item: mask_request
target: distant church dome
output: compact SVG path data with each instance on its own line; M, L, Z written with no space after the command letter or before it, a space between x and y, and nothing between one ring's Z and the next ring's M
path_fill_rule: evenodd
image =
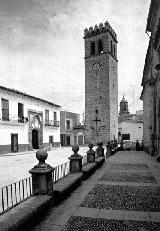
M120 110L119 115L122 115L129 114L128 105L128 101L124 98L124 94L123 97L121 101L120 102Z

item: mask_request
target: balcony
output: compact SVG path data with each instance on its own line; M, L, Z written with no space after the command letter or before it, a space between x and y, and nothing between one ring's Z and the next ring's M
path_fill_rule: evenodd
M84 129L84 125L80 124L75 124L73 128L74 130L79 129Z
M28 118L23 116L19 116L18 118L18 115L13 115L9 114L8 116L0 116L0 123L2 124L6 124L11 125L9 124L16 125L23 124L28 122Z
M66 126L66 130L72 130L74 129L70 126Z
M44 126L46 126L59 127L60 126L60 122L59 121L51 120L45 120L44 122Z

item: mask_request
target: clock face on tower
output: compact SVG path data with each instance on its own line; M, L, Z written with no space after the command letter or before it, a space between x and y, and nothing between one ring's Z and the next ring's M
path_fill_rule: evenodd
M96 62L97 63L94 63L92 67L93 69L93 71L98 71L100 68L100 63Z

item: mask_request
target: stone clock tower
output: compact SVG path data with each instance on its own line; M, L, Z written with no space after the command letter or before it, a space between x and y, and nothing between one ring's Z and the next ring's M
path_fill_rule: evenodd
M103 141L105 145L108 141L112 140L117 139L118 133L118 91L117 58L117 38L116 34L108 22L105 22L104 26L102 23L98 26L87 28L84 31L85 53L85 125L86 131L85 138L86 143L93 142L94 144L98 141Z

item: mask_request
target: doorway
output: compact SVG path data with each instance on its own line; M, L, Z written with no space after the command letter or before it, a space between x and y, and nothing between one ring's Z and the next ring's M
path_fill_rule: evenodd
M78 135L78 145L83 145L83 135Z
M18 134L11 134L11 151L16 152L18 152Z
M38 139L38 130L34 129L32 131L32 145L33 149L38 149L39 148Z
M54 137L53 136L49 136L49 145L50 143L53 148L54 145Z
M69 145L70 147L70 136L67 136L66 139L68 147Z

